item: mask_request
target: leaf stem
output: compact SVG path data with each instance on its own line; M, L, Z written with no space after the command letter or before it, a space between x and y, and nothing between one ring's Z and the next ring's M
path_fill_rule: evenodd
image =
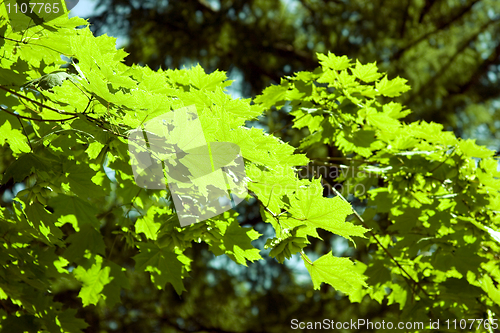
M86 118L97 126L105 130L106 131L111 133L116 136L121 137L125 139L128 139L128 137L121 134L110 129L105 127L100 120L86 115Z
M300 254L303 259L304 260L311 265L313 265L313 264L309 259L302 249L300 250Z
M23 130L25 136L27 140L31 150L32 153L33 151L33 147L27 133L25 128L20 118L17 118Z
M449 154L448 155L445 159L434 168L431 171L430 169L430 173L432 173L440 167L455 153L455 148L457 147L453 147L451 153Z
M351 161L367 163L378 163L375 161L371 161L364 159L360 159L345 157L317 157L315 158L310 158L310 160L319 160L324 159L328 160L341 161Z

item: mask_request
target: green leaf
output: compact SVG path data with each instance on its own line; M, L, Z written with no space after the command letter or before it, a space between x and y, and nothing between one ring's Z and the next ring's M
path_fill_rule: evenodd
M57 218L58 222L61 226L69 222L77 232L80 230L79 226L86 224L88 224L95 228L99 228L100 224L96 217L98 213L98 209L87 202L76 196L73 196L60 194L49 200L49 204L54 210L54 216Z
M80 333L89 326L84 320L76 317L77 313L77 309L68 309L63 312L57 316L57 321L59 322L60 326L65 332L74 333Z
M252 246L251 242L259 237L261 235L251 228L243 228L238 224L237 220L233 220L226 229L222 238L222 247L229 256L238 263L246 266L247 259L251 262L262 259L259 253L259 250Z
M0 126L0 145L2 145L6 142L8 143L12 151L16 154L25 153L30 152L31 149L29 145L26 137L21 131L17 129L13 129L10 122L7 119L4 124Z
M321 65L324 67L326 67L336 71L340 71L348 68L351 66L350 61L348 57L344 55L342 56L337 56L332 53L328 52L328 55L320 54L322 53L317 53L317 56Z
M364 82L368 82L367 83L375 81L383 75L379 72L378 74L378 69L376 63L376 62L364 65L359 62L359 60L356 60L356 64L355 67L351 69L353 75Z
M24 210L29 224L49 241L53 243L59 243L59 239L62 238L62 234L61 230L54 225L55 221L55 216L46 210L44 206L38 203L33 203L31 204L27 204Z
M375 86L379 93L385 96L390 97L396 97L402 95L400 94L410 90L410 86L406 85L407 80L399 77L388 81L386 74L380 81L376 82Z
M108 261L107 260L106 264L110 269L110 273L109 275L113 282L105 285L102 292L106 297L106 306L109 308L113 308L117 304L122 302L120 296L122 289L130 289L130 285L129 280L126 273L126 269L112 262Z
M493 156L494 152L485 147L477 145L475 142L477 140L470 139L466 139L468 140L461 140L458 145L458 146L465 156L471 157L482 158L487 158Z
M143 243L136 244L141 252L132 258L136 261L135 269L139 271L146 271L151 272L152 280L159 289L163 289L167 283L171 283L178 294L181 294L185 289L182 280L182 270L183 266L176 253L169 251L165 248L160 248L157 244Z
M289 169L282 168L281 170L277 169L272 171L265 171L254 165L249 165L246 170L247 177L252 180L249 184L249 189L255 193L261 201L268 209L276 214L280 214L280 207L283 206L282 198L288 191L299 187L296 177L291 168Z
M97 172L91 169L88 165L81 163L80 164L74 163L66 163L64 166L65 175L62 179L63 184L68 184L67 188L76 195L82 198L92 197L96 198L102 196L104 193L104 188L98 184L94 177L97 175Z
M101 143L97 141L93 141L95 142L90 143L88 149L87 147L86 152L91 160L97 158L105 146Z
M281 101L285 99L288 90L288 86L278 85L273 85L264 89L263 94L256 97L255 102L264 106L264 108L268 109L277 104Z
M495 286L495 284L489 275L484 275L480 281L480 285L481 287L486 293L490 299L494 301L497 305L500 305L500 289Z
M326 283L348 295L354 293L361 287L366 285L365 280L364 282L365 277L357 272L354 267L354 263L349 259L336 257L330 252L316 260L312 264L306 260L304 260L305 265L313 281L314 289L319 289L322 283Z
M401 123L397 120L384 113L379 113L373 108L365 108L366 114L366 119L368 123L378 129L385 131L393 131L400 127Z
M51 89L56 86L61 86L66 79L71 79L69 80L75 81L76 75L66 73L64 70L58 70L42 76L42 77L30 81L25 84L25 88L39 88L43 90L47 90Z
M229 85L231 81L227 82L223 82L228 78L225 73L217 70L209 74L206 74L203 68L198 64L191 68L186 78L189 79L190 83L195 87L199 89L203 89L210 90L214 91L217 87L223 87Z
M136 233L144 233L148 239L156 240L158 236L158 232L160 228L161 224L154 221L154 214L155 210L150 209L147 215L138 218L135 223L135 229Z
M80 263L79 262L85 259L84 255L87 250L91 253L105 255L105 246L103 238L100 232L93 227L89 224L79 225L81 231L71 234L65 241L70 244L65 251L63 255L68 261Z
M391 101L387 104L382 105L383 111L383 113L386 114L392 118L397 119L402 118L411 113L411 111L409 110L403 110L403 106L399 103L396 103Z
M356 236L365 238L364 234L367 230L364 228L345 221L346 217L352 213L352 209L350 205L338 197L332 198L326 198L316 191L304 189L300 189L290 201L290 207L289 211L294 218L307 222L310 227L321 228L346 238L352 241L351 236Z
M109 276L110 270L110 266L102 267L103 258L99 255L95 257L95 262L90 269L87 270L81 266L77 267L74 271L75 276L83 285L78 295L82 300L84 306L92 304L96 305L102 296L101 293L105 285L111 282L113 278Z
M407 289L399 283L391 283L389 284L391 291L388 297L387 296L388 301L388 305L395 304L400 304L399 308L402 310L404 307L408 299L408 294L409 294Z

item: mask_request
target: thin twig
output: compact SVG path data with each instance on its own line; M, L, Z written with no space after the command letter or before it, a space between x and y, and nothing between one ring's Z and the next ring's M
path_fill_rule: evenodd
M378 163L374 161L370 161L363 159L358 159L346 157L317 157L315 158L310 158L310 160L318 160L322 159L340 161L351 161L367 163Z
M296 118L292 121L291 121L287 124L281 128L274 131L270 134L275 134L276 132L280 132L287 128L291 126L295 123L303 118L307 115L307 113L303 115L297 118Z
M430 173L432 173L445 163L454 153L455 151L455 147L453 147L452 150L453 151L449 154L448 155L443 161L430 171Z
M57 121L61 122L73 119L79 116L82 113L75 113L65 112L45 105L39 102L33 100L27 97L10 90L0 85L0 89L4 90L14 95L27 100L41 107L55 112L60 114L73 115L74 117L66 119L60 120L49 120L52 121ZM98 122L99 120L88 116L85 117L99 127L117 136L127 139L127 137L119 133L107 128ZM34 118L28 120L41 121L50 121L48 120L39 120ZM88 104L85 110L85 112L90 104L91 100L90 99ZM10 112L2 108L5 112L11 113ZM20 116L26 119L27 117ZM12 115L19 116L14 114Z
M20 98L26 99L34 104L46 109L53 111L60 114L74 115L78 115L78 113L72 113L59 110L45 105L28 97L11 90L4 87L5 86L0 85L0 89L1 89L14 95Z
M27 133L25 128L20 118L17 118L20 124L23 129L24 134L27 140L31 150L33 153L33 147Z
M98 119L87 116L86 118L90 121L94 123L94 124L108 132L112 133L112 134L125 139L128 139L128 137L121 134L105 127L106 126L102 125Z
M0 36L0 38L2 38L6 40L13 41L13 42L27 44L27 42L22 40L17 40L2 36Z
M132 199L130 203L129 203L131 206L125 215L128 216L128 215L134 206L134 202L142 190L142 188L140 188L138 192ZM118 237L121 236L123 237L123 234L117 234L112 244L112 246L107 256L107 259L109 259L112 253L116 242ZM117 208L115 207L114 207L110 210L111 213L112 209ZM121 205L117 207L119 207L125 205ZM105 216L105 215L101 217L101 218Z
M303 250L301 248L300 253L301 257L307 262L311 265L313 265L313 264L308 258L305 254Z
M134 206L134 202L139 195L142 190L142 188L140 188L136 195L133 197L130 203L131 206L128 211L127 211L125 215L128 217L128 215L132 209L132 208L136 208Z
M116 242L118 237L123 235L121 234L117 234L115 237L114 241L113 242L110 250L106 258L106 260L109 260L114 248Z
M257 200L264 209L270 213L273 217L277 219L277 215L273 212L260 200L256 194L249 190L248 189L248 193ZM278 219L277 222L279 223Z
M28 45L28 44L37 46L44 47L55 52L62 54L66 56L71 57L71 55L65 53L57 50L49 46L32 42L28 43L29 42L24 40L25 38L23 37L23 40L15 40L15 39L10 38L2 36L0 36L0 38L14 42L23 44ZM33 38L29 38L30 41ZM27 31L26 29L25 31ZM37 39L39 39L38 37Z
M19 118L33 121L44 122L62 122L71 120L77 118L77 116L74 116L70 118L64 119L38 119L25 116L19 115L7 110L1 106L0 107L1 110L14 116Z
M89 101L86 107L82 113L83 114L85 114L89 107L94 97L95 96L91 96L89 99Z

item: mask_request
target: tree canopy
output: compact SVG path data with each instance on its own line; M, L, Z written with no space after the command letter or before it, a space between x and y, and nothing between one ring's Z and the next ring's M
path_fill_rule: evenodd
M99 33L110 31L115 35L124 35L127 41L125 49L130 53L127 64L138 63L147 64L153 68L177 68L189 62L198 62L209 71L217 69L241 72L244 78L243 96L254 96L271 83L279 83L281 77L302 70L313 70L317 63L316 52L329 52L346 55L363 63L376 61L378 66L392 77L399 76L406 78L413 89L398 100L413 111L409 119L439 122L454 129L459 136L477 137L479 132L481 142L497 149L499 144L497 133L499 126L498 100L500 92L498 88L500 57L500 43L496 37L500 34L500 4L494 0L460 0L382 1L347 0L343 1L311 0L268 1L262 0L220 0L154 1L98 0L101 15L91 16L92 29Z
M459 138L436 122L406 120L412 112L397 100L413 91L405 78L381 72L376 64L330 52L316 53L317 67L282 77L277 85L269 85L252 99L233 98L225 92L230 84L224 71L207 72L199 65L184 69L164 69L125 63L127 52L115 48L116 39L106 36L94 37L85 19L61 17L14 32L5 6L0 4L0 161L1 183L0 324L3 332L96 332L114 330L125 332L281 332L293 327L293 320L314 322L329 319L339 322L362 319L380 322L422 322L426 326L412 331L424 333L432 322L441 322L440 330L461 331L461 319L478 332L497 330L500 300L498 256L500 237L500 173L494 152L472 140ZM185 108L196 110L206 142L238 145L245 171L246 201L237 208L182 228L171 183L162 188L142 188L137 184L130 135L136 128L149 131L144 122L163 116L187 122ZM255 120L278 109L285 113L294 135L275 135L284 128L264 130ZM208 196L208 187L200 186L189 202ZM175 152L181 161L192 152L180 145ZM166 162L161 165L167 174L173 166ZM187 139L196 134L188 132L176 134ZM216 160L216 151L209 150L210 160Z

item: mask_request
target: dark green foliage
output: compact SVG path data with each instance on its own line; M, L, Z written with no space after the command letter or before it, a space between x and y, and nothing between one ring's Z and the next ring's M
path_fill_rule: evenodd
M258 290L249 297L240 296L250 288L242 282L219 274L212 280L207 276L216 270L206 266L207 249L227 264L252 265L248 271L276 264L259 252L266 247L279 262L300 257L318 293L306 291L308 311L319 311L312 300L328 309L338 310L349 301L360 302L359 313L342 312L337 319L361 318L373 311L395 321L395 313L387 313L387 305L395 304L401 311L400 320L471 318L493 319L499 311L498 229L500 222L500 178L493 152L468 140L458 139L439 124L423 122L405 124L399 120L409 113L398 103L388 100L410 90L404 79L379 73L376 64L365 64L329 53L317 55L321 65L313 72L299 72L266 89L254 99L233 99L223 91L229 85L223 72L206 73L200 66L181 70L158 70L122 63L127 53L115 49L115 39L106 36L94 37L83 20L60 18L22 33L13 32L2 14L1 28L5 28L0 60L1 68L10 70L8 77L0 76L0 130L2 187L14 190L0 210L0 281L1 323L3 332L77 332L89 325L88 332L108 329L104 325L126 318L119 328L135 331L134 315L144 319L143 331L209 330L215 328L280 332L292 317L305 313L295 305L305 289L297 288L291 274L272 278L275 288L287 288L281 295ZM146 120L189 105L195 105L207 141L237 143L244 159L250 197L260 207L260 218L271 227L265 230L241 226L237 211L229 211L211 219L181 228L168 190L146 190L135 185L128 150L127 134ZM294 127L307 132L297 149L263 130L245 126L265 111L288 104ZM334 235L342 237L358 247L352 259L333 255L328 240ZM367 204L361 217L334 187L342 183L355 198ZM337 166L350 172L322 178L314 165ZM62 54L72 58L77 75L61 76ZM316 153L327 146L338 150L344 157L331 160ZM236 315L221 312L213 318L207 298ZM273 325L255 322L260 312L273 317ZM132 306L125 316L114 310L120 303ZM311 162L312 173L305 177L298 168ZM222 280L233 284L234 294L215 282ZM170 305L173 291L186 299ZM265 304L286 305L287 313ZM339 297L339 304L327 301ZM25 189L15 190L14 183Z

